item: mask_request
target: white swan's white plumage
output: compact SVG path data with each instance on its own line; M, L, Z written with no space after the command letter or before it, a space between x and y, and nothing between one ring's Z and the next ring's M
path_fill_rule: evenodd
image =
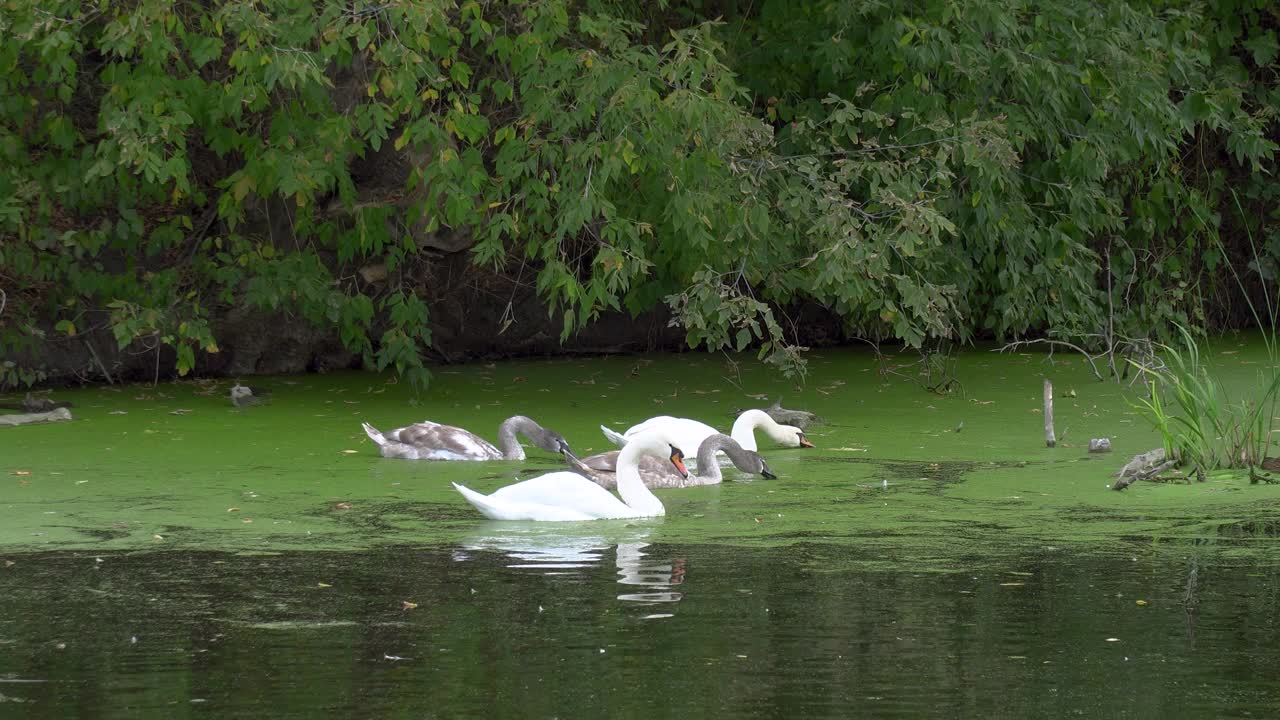
M658 415L632 427L621 434L601 426L606 438L623 448L638 435L659 431L673 438L672 443L688 456L695 457L702 443L707 437L719 433L714 427L692 419ZM745 450L758 451L754 430L760 429L773 441L785 447L813 447L799 428L777 423L766 412L759 410L746 410L735 421L730 435Z
M618 457L617 487L621 499L583 476L570 472L554 472L501 488L488 496L454 483L455 488L486 517L498 520L573 521L664 516L665 510L660 500L643 484L638 471L638 460L643 455L668 458L683 472L681 457L666 433L654 432L632 438Z

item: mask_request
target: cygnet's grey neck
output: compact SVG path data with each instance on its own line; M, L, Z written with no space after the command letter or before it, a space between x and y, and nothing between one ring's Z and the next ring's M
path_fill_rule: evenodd
M699 477L707 479L718 480L722 479L722 472L716 459L716 453L723 451L738 469L750 473L757 473L759 469L754 466L750 452L746 450L734 439L724 434L716 434L707 437L699 447L697 457L697 473Z
M531 419L524 416L513 416L502 422L498 434L498 448L501 452L504 459L511 460L522 460L526 458L523 448L515 434L519 433L529 437L533 432L542 430L541 426Z

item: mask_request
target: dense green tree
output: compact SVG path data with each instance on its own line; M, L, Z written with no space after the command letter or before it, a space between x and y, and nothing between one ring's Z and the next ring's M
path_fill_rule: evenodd
M1261 0L1203 6L1186 2L999 2L991 0L617 4L598 2L340 2L333 0L46 2L7 0L0 20L0 384L30 383L40 374L8 357L37 356L49 333L74 336L109 328L120 347L171 347L181 375L218 347L211 321L237 304L285 312L334 332L370 365L424 378L423 351L431 342L422 276L428 244L449 237L486 268L525 264L537 273L537 290L568 336L611 308L641 312L666 303L694 346L757 349L787 372L803 371L803 331L787 321L792 308L816 304L840 319L848 336L908 342L1032 333L1149 335L1172 319L1210 328L1232 320L1230 268L1250 285L1274 279L1280 232L1265 214L1275 208L1276 10ZM356 271L373 264L387 281L371 283Z

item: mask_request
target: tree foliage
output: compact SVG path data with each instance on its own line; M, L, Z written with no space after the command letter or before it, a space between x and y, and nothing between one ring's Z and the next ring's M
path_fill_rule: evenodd
M0 19L0 354L36 356L51 332L74 338L109 330L120 347L170 348L179 375L219 349L213 321L231 307L246 304L328 328L367 364L424 379L430 309L422 286L423 236L446 231L470 236L475 263L494 268L521 262L537 270L537 290L568 336L610 310L645 311L665 303L694 346L757 350L787 372L803 372L803 331L789 320L790 309L816 303L841 320L848 335L918 345L933 339L1032 333L1088 335L1108 326L1139 337L1175 321L1205 327L1231 320L1224 264L1237 263L1260 282L1273 280L1280 243L1270 165L1275 145L1277 15L1264 0L1215 4L1166 1L1004 3L987 0L629 4L536 0L507 2L280 0L201 2L9 0ZM40 370L6 360L0 384L31 383ZM1261 256L1245 256L1238 238L1250 228L1266 241ZM1226 214L1230 187L1237 187L1254 216ZM371 170L392 159L408 167L392 184ZM358 267L384 264L388 283L362 282Z

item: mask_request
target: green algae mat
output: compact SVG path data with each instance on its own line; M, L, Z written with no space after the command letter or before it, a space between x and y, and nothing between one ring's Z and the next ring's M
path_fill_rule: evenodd
M455 481L485 492L533 474L560 469L559 459L532 448L524 462L440 463L383 459L359 428L362 420L386 429L426 419L462 426L493 440L503 417L523 413L564 434L580 455L609 448L597 426L622 428L658 413L693 417L728 428L735 410L783 399L785 406L812 410L826 421L808 430L816 450L762 448L779 480L739 477L720 486L661 491L668 517L641 523L654 541L779 547L805 541L874 544L923 558L1015 543L1084 543L1104 550L1111 541L1227 538L1244 546L1280 519L1280 487L1250 484L1238 473L1218 473L1201 483L1139 483L1123 492L1110 491L1111 475L1132 455L1158 446L1159 439L1130 405L1139 388L1096 380L1079 357L971 351L958 358L949 394L930 393L914 355L876 357L861 351L814 352L807 384L799 388L750 362L700 355L534 361L442 367L423 394L381 376L360 373L264 378L255 383L273 390L267 404L236 409L226 397L230 382L184 382L68 390L56 396L75 403L73 422L0 429L0 552L58 549L130 550L171 549L251 552L363 549L389 544L451 544L489 525L451 488ZM1259 344L1224 340L1214 361L1228 383L1245 393L1265 360ZM1047 376L1055 383L1058 447L1043 443L1042 382ZM1115 452L1098 455L1085 452L1091 437L1111 437Z

